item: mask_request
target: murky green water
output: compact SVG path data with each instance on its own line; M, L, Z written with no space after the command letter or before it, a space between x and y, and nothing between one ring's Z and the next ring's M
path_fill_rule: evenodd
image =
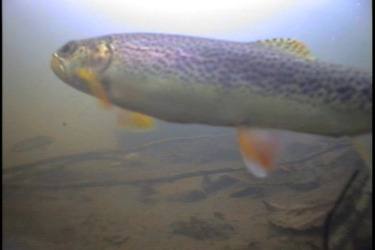
M325 218L355 170L366 174L367 169L360 157L346 140L305 135L291 136L279 171L266 179L256 179L245 171L232 129L193 125L176 125L159 121L156 129L149 133L133 133L117 127L114 112L101 109L95 100L65 85L54 76L49 67L50 54L68 40L116 32L139 31L125 24L116 23L78 5L74 6L68 1L61 1L55 6L47 1L5 1L4 5L3 132L3 249L220 249L224 250L257 249L321 249ZM294 37L306 42L317 57L370 70L372 65L370 7L370 1L327 1L326 6L308 11L290 10L229 32L205 34L208 36L247 41L273 37ZM363 223L350 230L361 231L362 238L356 237L356 246L367 247L369 231L372 226L370 214L366 213Z

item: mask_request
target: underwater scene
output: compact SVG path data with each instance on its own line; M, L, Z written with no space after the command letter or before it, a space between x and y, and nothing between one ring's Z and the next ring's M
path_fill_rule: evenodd
M89 249L236 250L372 250L372 3L368 0L322 0L204 1L192 0L184 2L165 0L58 1L6 0L3 4L3 145L2 184L3 250Z

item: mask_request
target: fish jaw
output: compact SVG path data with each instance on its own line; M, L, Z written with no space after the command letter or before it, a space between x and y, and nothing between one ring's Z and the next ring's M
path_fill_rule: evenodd
M63 59L59 57L57 53L53 53L50 65L53 71L59 78L65 82L69 80L68 79L65 70L66 72L64 65Z
M76 89L87 94L92 94L88 85L83 83L82 79L81 79L74 74L73 75L70 71L69 65L64 58L60 57L57 53L53 53L50 65L52 70L59 79L63 81L63 82Z

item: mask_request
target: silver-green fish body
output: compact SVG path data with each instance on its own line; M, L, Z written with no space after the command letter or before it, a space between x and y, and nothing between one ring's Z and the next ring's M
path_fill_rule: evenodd
M81 67L88 67L94 71L103 85L111 102L121 107L153 116L167 121L185 123L196 123L223 126L270 128L337 136L359 134L369 132L372 127L372 74L340 65L326 63L311 58L304 48L290 40L261 41L247 43L174 35L156 34L117 34L92 39L70 42L54 54L52 68L59 77L72 86L86 92L90 90L74 75L74 70Z

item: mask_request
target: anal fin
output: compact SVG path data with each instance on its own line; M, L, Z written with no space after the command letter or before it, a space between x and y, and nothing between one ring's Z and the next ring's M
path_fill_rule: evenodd
M278 157L280 149L280 146L278 138L275 134L269 131L265 130L252 129L244 128L237 128L237 134L240 151L247 169L254 175L261 178L266 177L268 173L274 170L276 165L276 160Z

